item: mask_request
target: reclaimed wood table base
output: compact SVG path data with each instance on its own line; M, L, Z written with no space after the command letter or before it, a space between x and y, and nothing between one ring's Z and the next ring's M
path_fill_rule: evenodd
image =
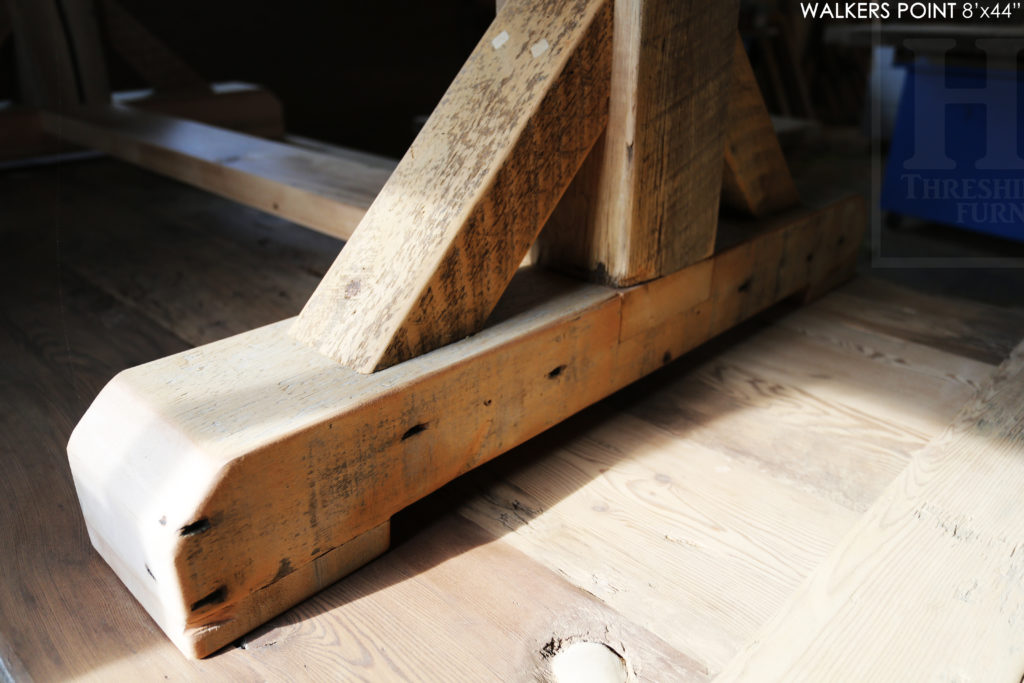
M101 391L71 436L67 453L89 536L96 549L175 644L187 654L203 658L385 551L395 514L453 480L786 298L813 299L852 275L865 226L864 203L855 198L812 209L795 206L797 198L736 35L737 0L515 0L504 5L398 166L363 155L313 152L111 103L98 22L104 20L120 51L156 87L209 96L197 76L113 1L76 4L68 39L62 39L60 0L15 1L12 6L23 71L56 74L32 94L44 131L349 240L298 316L122 372ZM724 163L727 200L759 218L729 229L717 220ZM543 264L583 274L596 285L519 265L547 224L536 253Z
M982 451L1009 443L1002 428L983 415L985 436L936 440L1024 337L1024 313L974 302L931 296L861 277L806 306L784 304L712 340L391 517L391 550L205 659L184 658L90 545L64 451L69 434L96 394L118 372L295 316L338 251L338 242L111 159L5 172L0 188L9 245L0 274L0 447L5 468L0 483L0 667L15 680L175 680L414 679L435 674L452 680L518 680L548 676L553 653L579 640L607 644L637 680L708 681L725 670L754 680L827 677L857 680L1009 680L1022 621L1013 619L1017 531L1015 455ZM997 388L987 402L1004 416L1019 400ZM634 325L655 309L632 306ZM839 654L843 669L826 669L830 652ZM967 413L957 429L979 430ZM407 443L431 436L430 426ZM555 278L568 288L589 286Z

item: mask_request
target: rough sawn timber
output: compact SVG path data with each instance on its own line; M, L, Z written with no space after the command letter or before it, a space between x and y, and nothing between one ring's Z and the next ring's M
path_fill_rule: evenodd
M537 249L538 261L605 284L628 286L665 276L711 255L715 243L726 123L726 105L733 82L732 65L738 6L736 0L615 0L612 74L608 125L539 238Z
M775 302L850 274L865 219L862 201L852 198L819 211L799 210L774 220L749 240L655 283L622 290L580 283L527 268L517 276L486 328L476 335L369 376L337 364L289 335L287 320L122 372L101 392L72 435L68 450L77 490L93 543L174 643L193 657L207 655L382 551L390 516L452 479L533 436Z
M733 59L733 80L728 98L722 193L722 202L730 208L751 216L760 217L799 204L799 196L791 175L742 41L737 33Z
M523 0L502 8L301 314L291 333L336 361L363 373L375 372L479 331L607 121L611 56L612 0Z
M119 105L103 105L41 113L43 127L48 133L72 143L100 150L113 156L336 237L348 238L390 175L394 162L369 154L347 150L345 156L323 154L290 145L134 107Z

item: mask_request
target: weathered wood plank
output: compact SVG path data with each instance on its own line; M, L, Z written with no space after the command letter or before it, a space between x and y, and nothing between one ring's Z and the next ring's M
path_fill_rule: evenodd
M238 83L215 84L213 94L158 98L150 97L152 91L135 91L114 93L114 101L152 111L263 137L281 137L284 132L281 104L272 94L256 87ZM68 142L45 132L41 112L37 109L2 103L9 106L0 106L0 163L76 151L80 149Z
M1024 335L1024 310L1000 307L946 297L939 298L871 278L860 278L820 304L821 308L857 327L878 334L889 335L990 364L999 364L1013 349L1015 345Z
M908 679L1018 681L1024 666L1024 556L1017 554L1024 542L1024 519L1019 513L1020 492L1024 486L1024 345L1018 347L979 395L963 409L944 434L915 456L906 471L896 480L749 649L735 660L719 680L814 681L833 679L903 681Z
M799 203L799 197L741 39L737 33L732 64L732 79L727 102L722 202L730 208L758 218Z
M42 116L44 130L76 144L94 148L185 182L337 237L348 238L391 172L392 161L353 151L349 157L320 154L289 145L133 108L116 106L85 107L63 115L45 111Z
M775 612L856 521L856 514L799 487L741 462L728 452L709 449L650 424L644 419L606 409L603 420L563 445L537 449L542 458L525 453L515 460L503 460L487 473L493 480L459 511L566 578L631 620L639 622L696 661L713 677ZM773 411L764 408L757 416L765 422Z
M664 276L709 256L713 250L719 205L727 99L732 79L730 67L737 21L737 1L616 0L611 95L608 126L537 242L539 261L621 287Z
M291 333L325 355L363 373L374 372L476 332L491 311L607 120L611 40L610 0L525 0L507 4L495 19L300 316Z
M548 642L585 636L612 643L639 673L657 680L704 681L695 664L650 633L481 529L458 518L443 518L349 581L333 586L239 644L201 662L181 656L89 546L64 454L67 435L92 396L119 369L187 348L185 343L148 319L149 307L128 308L75 276L97 254L73 248L67 238L80 227L68 217L83 210L82 198L56 202L57 185L63 198L69 176L98 174L91 191L96 205L109 204L109 196L133 201L154 200L165 216L189 225L199 208L188 200L175 208L170 200L182 187L127 167L123 176L98 173L96 167L121 165L110 161L56 169L34 169L9 176L1 186L8 251L0 275L0 447L5 473L0 479L0 614L0 678L5 670L17 680L271 680L294 677L297 670L312 678L363 677L381 680L437 673L475 680L514 680L525 671L546 670ZM124 259L146 246L143 215L114 211L107 222L80 226ZM273 271L299 272L299 263L265 253L263 269L233 271L237 278L251 284ZM181 285L176 296L232 299L228 293ZM275 246L289 246L288 237L266 230ZM193 264L197 271L218 268L213 260ZM419 527L429 513L410 511ZM318 237L296 229L292 239ZM238 250L225 252L225 261L237 257ZM107 239L98 236L120 223ZM61 260L53 259L59 242ZM206 246L219 251L223 242Z
M646 286L621 291L569 281L529 269L519 274L509 300L527 309L495 311L494 324L472 337L369 376L345 368L286 334L288 320L120 374L101 394L72 437L69 452L80 499L94 536L114 545L114 564L130 587L159 577L160 598L147 593L138 596L172 639L187 652L204 655L256 624L232 618L243 612L254 591L276 591L274 579L285 565L297 570L318 555L387 520L392 514L447 482L649 372L710 337L708 310L720 307L751 314L756 303L731 304L748 293L714 274L739 246L716 257L711 268L698 263L699 277L676 273L679 283L711 282L708 298L672 320L643 331L644 316L621 316L633 298L650 302ZM812 285L803 250L820 238L832 212L847 217L851 203L816 212L799 212L751 240L782 245L774 294L777 300ZM848 254L822 252L821 258L843 262ZM658 288L659 297L676 298L675 290ZM253 498L251 491L278 491L274 496ZM113 483L120 477L133 477L131 487Z
M162 94L197 93L208 93L211 87L203 78L114 0L99 0L102 10L101 16L108 44L120 56L149 84Z

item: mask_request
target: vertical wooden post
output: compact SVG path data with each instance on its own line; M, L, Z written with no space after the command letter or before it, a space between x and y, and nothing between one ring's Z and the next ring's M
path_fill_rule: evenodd
M74 62L81 101L88 104L100 104L110 102L111 94L106 62L104 58L97 19L94 0L59 0L67 26L67 31Z
M733 80L731 70L739 0L616 0L614 6L614 52L608 126L538 240L537 257L540 261L611 285L626 286L660 277L711 255L717 224L723 158L726 99Z
M79 101L73 64L56 0L7 0L14 29L20 93L23 101L28 104L40 107L57 107L73 104Z

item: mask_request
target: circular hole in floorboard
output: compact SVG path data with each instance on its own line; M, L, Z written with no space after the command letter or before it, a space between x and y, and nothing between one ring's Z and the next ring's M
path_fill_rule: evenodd
M620 655L606 645L595 642L581 641L573 643L557 653L550 661L552 682L557 683L624 683L628 680L625 663Z

